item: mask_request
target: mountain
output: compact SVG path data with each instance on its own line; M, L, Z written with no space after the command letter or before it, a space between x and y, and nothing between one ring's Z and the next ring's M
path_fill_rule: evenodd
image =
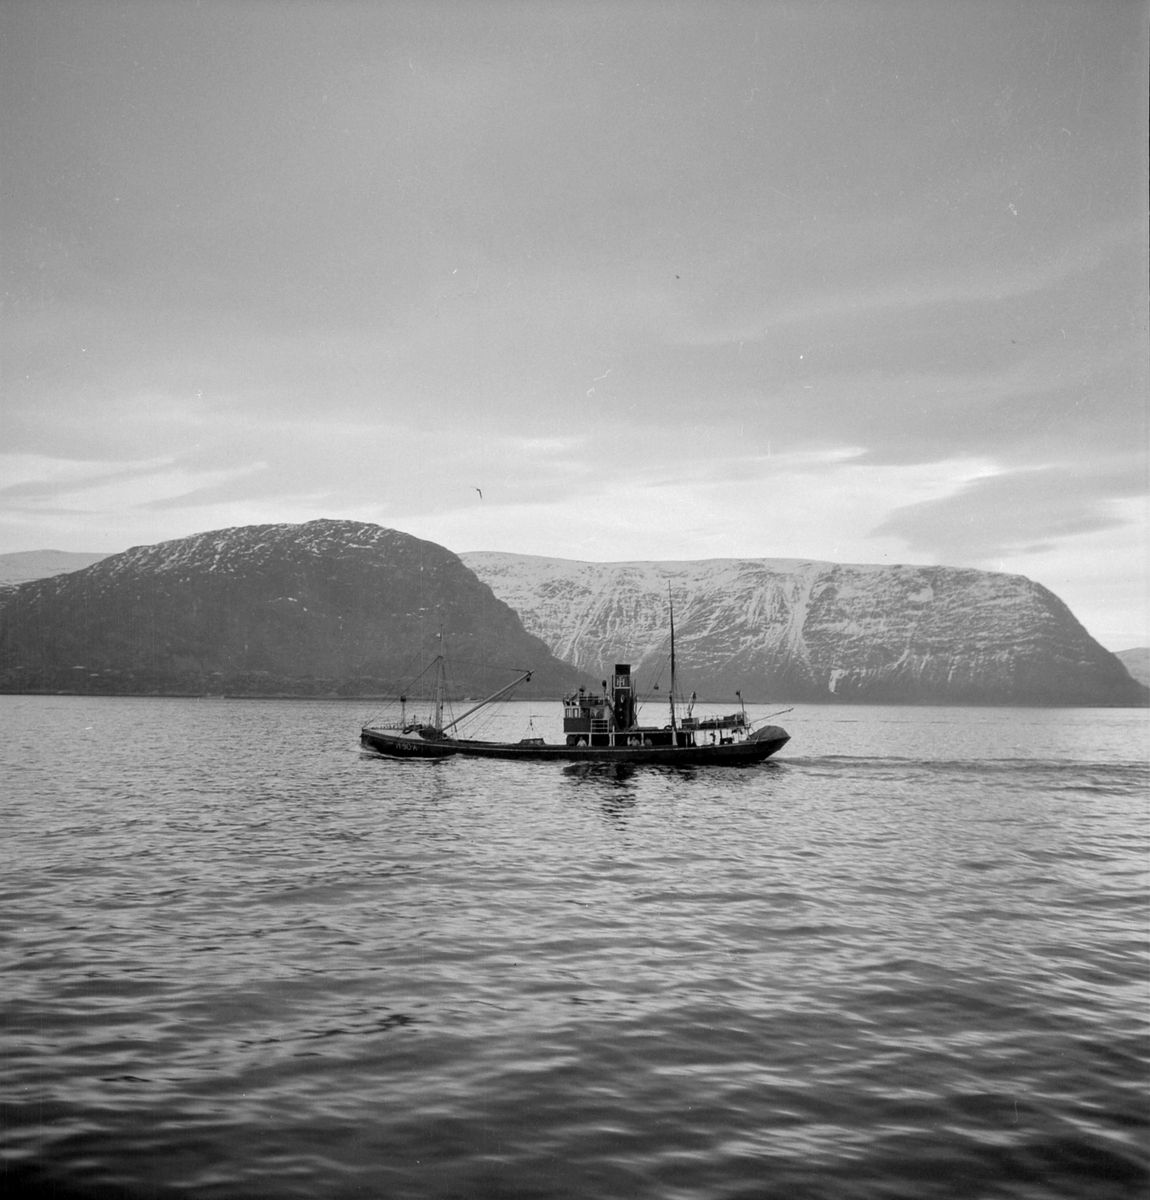
M108 556L103 554L41 550L0 554L0 586L16 584L78 570L99 561Z
M805 560L739 559L680 562L591 563L491 552L461 554L462 561L519 613L527 629L543 639L556 655L596 679L604 678L615 661L631 662L644 689L657 679L668 686L668 588L674 600L679 686L706 698L726 698L740 688L747 700L1040 705L1145 705L1149 689L1131 679L1122 663L1094 640L1055 595L1025 577L945 567L843 565Z
M360 694L384 691L406 680L412 663L433 656L436 635L442 629L453 662L456 690L469 695L494 690L514 677L507 667L535 668L534 693L554 695L583 680L524 630L518 616L447 549L400 532L368 524L322 520L300 525L266 525L225 529L151 546L136 547L74 572L0 589L0 690L276 694Z
M1132 678L1145 685L1150 685L1150 647L1141 647L1117 652L1116 656L1123 662Z

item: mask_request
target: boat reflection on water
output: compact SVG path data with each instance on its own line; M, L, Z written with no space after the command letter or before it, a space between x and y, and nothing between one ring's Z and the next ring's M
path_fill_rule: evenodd
M577 781L604 782L622 786L633 780L638 770L637 765L629 763L591 762L593 763L574 763L563 768L562 775Z

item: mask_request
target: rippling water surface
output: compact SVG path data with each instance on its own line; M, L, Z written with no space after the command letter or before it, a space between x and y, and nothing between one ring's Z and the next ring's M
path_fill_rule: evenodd
M753 769L596 769L479 761L393 763L360 754L356 732L369 713L357 704L3 696L0 756L0 1100L0 1168L10 1188L56 1196L161 1197L1118 1197L1146 1195L1148 1175L1148 716L1136 711L802 707L782 718L794 737L778 759ZM553 706L513 706L503 733L554 735Z

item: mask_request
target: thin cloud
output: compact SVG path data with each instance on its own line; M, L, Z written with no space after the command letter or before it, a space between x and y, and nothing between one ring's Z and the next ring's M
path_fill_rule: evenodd
M1129 521L1116 502L1144 493L1145 475L1134 467L1102 473L1084 473L1065 466L1050 466L1038 469L1009 471L974 479L953 494L897 508L871 532L871 536L901 538L912 552L931 556L945 562L982 562L1016 554L1036 554L1049 550L1058 539L1120 527Z
M687 329L667 335L669 340L692 346L718 346L759 342L787 328L806 325L823 331L839 321L865 321L878 315L895 321L931 308L992 304L1037 295L1099 268L1117 252L1139 245L1143 229L1124 224L1101 230L1046 264L983 265L965 269L956 266L944 273L910 275L901 267L875 267L889 277L877 285L845 287L826 292L788 297L786 304L775 303L739 323L720 328ZM861 225L852 231L852 241L865 247L875 244L874 232Z
M155 474L174 465L174 458L158 458L138 462L120 463L52 458L40 455L25 454L21 455L0 455L0 477L11 481L0 488L0 496L9 503L20 503L41 498L48 498L82 489L107 486Z

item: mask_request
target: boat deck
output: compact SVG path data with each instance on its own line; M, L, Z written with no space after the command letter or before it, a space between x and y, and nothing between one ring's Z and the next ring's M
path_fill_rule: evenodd
M697 745L621 745L607 746L554 744L531 739L516 743L486 742L446 737L426 738L416 731L403 732L365 726L361 731L361 745L386 757L438 759L456 756L545 761L636 763L692 765L730 765L760 762L770 757L791 739L785 730L777 726L766 726L744 741Z

